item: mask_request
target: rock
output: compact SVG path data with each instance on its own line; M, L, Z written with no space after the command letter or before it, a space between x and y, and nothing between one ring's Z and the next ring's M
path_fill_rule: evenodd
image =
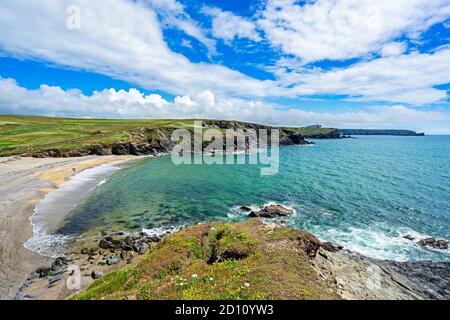
M87 248L82 248L81 250L81 254L84 254L85 255L89 253L89 249Z
M249 215L251 217L273 218L281 217L285 217L293 214L295 210L284 207L280 205L267 205L269 206L265 206L262 210L258 211L251 211Z
M439 249L444 250L448 249L448 244L450 243L446 240L438 240L434 238L425 238L427 239L423 239L417 242L417 244L424 247L427 246L431 247L435 249Z
M61 267L68 264L69 262L69 260L65 257L59 257L53 262L53 266Z
M103 237L105 237L109 234L105 231L101 231L101 236Z
M343 247L337 244L336 244L329 242L323 242L322 244L322 248L327 251L332 252L337 252L343 249Z
M98 279L104 276L104 273L100 271L92 271L91 276L94 280L97 279Z
M123 244L121 248L123 249L121 250L128 251L133 251L133 247L132 246L127 244Z
M113 265L118 263L119 261L120 260L116 257L110 257L112 258L108 258L106 261L107 264L109 265Z
M412 236L413 235L408 234L409 235L406 235L402 238L412 241L416 239Z
M100 248L103 249L112 249L113 247L112 243L106 240L100 240L99 245Z
M60 275L56 275L56 276L49 279L49 283L48 287L50 288L54 286L58 282L64 278L63 275L59 274Z
M241 206L240 209L244 211L249 212L253 211L253 209L248 206Z
M53 275L54 270L51 268L45 267L44 267L37 269L35 272L39 274L39 278L42 278L47 277Z
M137 252L140 254L145 254L148 250L149 249L148 245L144 244L142 246L141 244L140 250Z
M157 236L150 236L149 239L151 242L160 242L161 240L161 238Z
M290 146L295 145L302 145L311 144L307 141L306 141L302 135L294 133L291 133L280 137L279 144L282 145L286 145Z

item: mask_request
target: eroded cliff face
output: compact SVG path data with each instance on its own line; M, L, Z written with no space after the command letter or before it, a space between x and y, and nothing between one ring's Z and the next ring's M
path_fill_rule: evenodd
M161 128L155 129L145 128L141 128L125 134L123 141L109 144L96 144L79 147L69 151L63 151L56 149L49 148L48 150L40 151L36 153L23 154L23 156L30 156L39 158L48 157L77 157L91 155L158 155L171 152L176 143L171 137L176 128ZM209 120L203 122L204 130L212 128L222 130L225 135L225 129L240 130L246 135L251 130L255 130L258 135L260 129L268 130L269 141L270 143L270 130L275 128L273 127L235 121L221 121ZM311 144L302 135L283 130L279 130L280 145L304 145ZM235 144L236 151L244 151L239 148L236 139ZM244 150L249 148L248 140L246 140ZM190 129L192 141L194 141L194 133ZM204 149L210 142L203 142ZM224 148L226 142L224 138Z

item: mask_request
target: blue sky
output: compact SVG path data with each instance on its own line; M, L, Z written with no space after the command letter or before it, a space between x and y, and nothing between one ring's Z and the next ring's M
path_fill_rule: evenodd
M317 123L329 126L355 128L407 128L430 133L450 134L450 0L401 0L395 1L341 0L294 1L290 0L239 1L235 0L208 1L188 0L98 0L46 0L34 3L24 0L0 1L0 113L85 117L120 118L187 118L196 117L234 119L280 125L300 126Z

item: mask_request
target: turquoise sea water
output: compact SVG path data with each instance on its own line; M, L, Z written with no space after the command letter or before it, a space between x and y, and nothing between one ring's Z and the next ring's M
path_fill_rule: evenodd
M270 202L277 202L294 208L297 213L287 221L290 226L310 231L323 240L338 242L347 248L375 257L399 260L450 260L450 251L440 251L422 248L402 237L408 233L420 238L431 236L450 240L450 136L404 137L376 136L360 136L355 139L315 141L316 145L309 147L282 147L280 151L280 173L274 176L260 176L260 167L252 165L187 165L175 166L169 157L146 159L116 173L94 191L90 197L76 208L59 232L63 234L81 234L90 230L122 230L139 231L143 229L157 231L218 219L234 221L246 219L246 215L237 208L242 205L263 205Z

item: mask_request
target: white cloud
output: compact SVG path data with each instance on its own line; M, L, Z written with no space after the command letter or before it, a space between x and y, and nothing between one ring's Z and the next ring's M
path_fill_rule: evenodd
M383 42L385 57L369 61L365 61L343 68L324 70L302 68L303 61L298 65L281 61L276 69L271 69L275 74L276 80L261 81L221 65L206 63L192 63L185 56L172 52L164 40L160 24L153 8L168 11L167 16L195 25L190 17L185 14L183 6L175 0L167 2L160 0L145 1L109 0L45 0L39 2L24 0L8 1L0 0L0 30L9 32L0 32L0 48L7 56L44 61L53 65L94 72L133 83L146 89L157 89L177 95L195 97L207 90L222 99L263 99L267 97L282 96L293 97L318 94L342 94L366 101L383 101L399 103L424 104L441 101L447 97L447 92L433 87L450 82L450 49L445 47L433 53L421 53L402 54L401 42ZM402 30L418 30L418 26L428 25L439 20L446 11L436 13L434 9L443 3L435 0L414 26ZM66 8L73 3L81 8L81 30L70 30L66 28ZM343 47L353 48L351 41L355 36L351 30L337 28L336 41L343 39ZM246 35L251 38L253 27L241 29L236 27L237 34L223 36L227 38ZM310 19L300 12L299 21L315 19L317 13L311 12ZM304 41L314 47L320 39L305 37ZM320 10L319 1L307 10ZM374 8L387 5L382 1L374 3ZM304 43L295 37L291 43ZM378 37L371 35L363 35L371 40ZM278 0L284 6L290 2ZM330 37L325 29L322 36ZM270 1L269 7L275 5L276 1ZM340 7L337 3L332 11ZM286 19L290 16L291 12L287 12ZM377 34L379 30L375 28L373 32ZM355 40L355 48L359 42Z
M212 34L217 38L225 40L226 42L230 42L237 38L248 39L258 42L262 40L260 36L256 30L256 27L254 23L242 17L236 15L231 12L227 11L223 11L219 8L207 7L202 8L202 12L212 17Z
M450 83L450 48L443 48L433 53L424 54L414 53L406 55L386 57L366 62L361 62L346 68L333 69L329 71L323 71L319 69L309 70L297 65L292 66L289 60L281 63L281 67L275 71L284 86L293 86L292 91L302 95L325 94L339 94L352 96L351 100L376 101L384 101L415 104L419 105L441 101L447 98L447 91L434 88L435 85Z
M55 64L99 73L134 83L149 89L161 89L174 94L197 94L205 90L210 90L222 95L257 96L266 96L268 92L276 92L278 88L270 81L259 81L223 66L204 63L192 63L182 55L172 52L164 41L160 25L154 12L142 3L123 0L52 0L38 1L18 0L11 2L0 1L0 30L9 32L0 32L0 49L15 57L42 60ZM81 8L81 30L66 29L66 8L73 3Z
M150 119L169 118L202 118L240 120L276 125L299 126L320 123L326 126L356 128L407 128L444 133L450 130L450 114L446 112L427 111L408 108L402 105L373 107L363 111L353 112L311 112L294 108L286 109L259 101L253 101L238 99L222 99L215 97L211 91L205 91L195 96L177 96L173 101L169 101L156 94L145 95L136 89L132 89L128 91L111 89L95 92L90 96L86 96L78 90L64 90L60 88L43 85L37 90L29 90L20 86L12 79L0 79L0 112L58 116L116 118L146 118Z
M214 40L207 37L205 31L187 14L183 5L175 0L142 0L159 13L163 21L166 25L178 28L190 36L196 39L202 43L207 47L210 54L215 54L216 50L216 44Z
M382 47L381 51L381 55L384 57L391 56L396 56L400 55L404 53L406 49L406 47L405 43L399 42L390 42L392 43L388 43Z
M300 58L306 63L325 59L338 60L359 57L373 51L377 51L393 39L405 34L411 37L417 37L425 30L436 23L445 21L450 15L450 4L448 0L376 0L325 0L309 1L300 6L296 0L269 0L260 20L259 24L264 31L268 40L275 46L279 47L286 53L295 55Z

